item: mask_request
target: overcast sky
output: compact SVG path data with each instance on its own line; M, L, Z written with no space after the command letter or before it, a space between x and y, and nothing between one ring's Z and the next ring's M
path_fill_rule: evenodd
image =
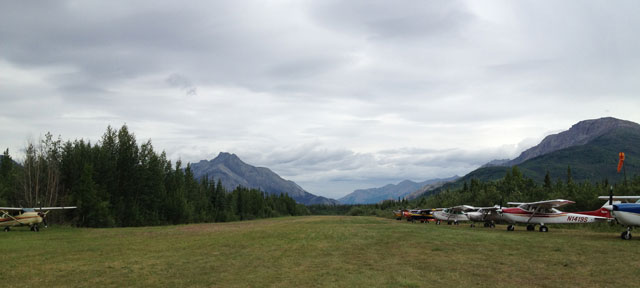
M464 174L493 159L513 158L549 134L565 130L578 121L611 116L640 123L640 1L301 1L3 1L0 5L0 146L20 161L27 139L36 140L48 131L63 138L98 141L108 125L118 128L126 123L140 142L151 139L157 151L165 150L171 159L192 162L213 158L221 151L234 153L249 164L266 167L317 195L339 198L358 188L370 188L407 179L418 181Z

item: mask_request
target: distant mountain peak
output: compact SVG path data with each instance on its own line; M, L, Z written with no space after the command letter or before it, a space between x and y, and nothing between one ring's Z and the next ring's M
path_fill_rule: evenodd
M268 194L287 194L299 203L306 204L337 204L337 200L329 199L311 194L292 181L284 179L274 172L267 168L261 167L255 167L242 161L237 155L226 152L220 152L217 157L209 161L203 160L191 165L191 169L195 177L199 179L203 177L213 178L215 181L220 180L225 188L230 191L239 186L250 188L260 189Z
M380 202L384 200L397 200L398 198L402 198L426 186L436 184L434 183L446 182L457 178L457 176L444 179L433 179L420 182L416 182L409 180L404 180L396 184L388 184L382 187L365 189L358 189L347 195L337 200L344 204L371 204Z

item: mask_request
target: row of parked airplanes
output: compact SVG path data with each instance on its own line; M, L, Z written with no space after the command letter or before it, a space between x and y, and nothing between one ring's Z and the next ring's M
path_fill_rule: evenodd
M608 200L600 209L594 211L574 212L564 212L556 209L575 202L569 200L559 199L525 203L519 202L508 202L509 208L498 205L491 207L475 207L467 205L463 205L447 208L419 209L409 210L395 210L394 214L398 220L405 218L409 221L429 222L433 220L436 224L445 223L457 225L461 222L471 222L471 227L475 227L475 223L484 223L484 227L494 228L496 223L507 223L507 231L514 231L516 223L527 224L527 231L534 231L537 224L540 232L548 232L547 224L572 224L616 221L627 228L621 235L622 239L629 240L632 236L631 231L633 227L640 226L640 196L600 196L599 199Z

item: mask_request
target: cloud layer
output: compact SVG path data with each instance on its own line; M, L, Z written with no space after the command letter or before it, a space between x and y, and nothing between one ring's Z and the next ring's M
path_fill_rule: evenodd
M19 155L25 141L50 131L65 138L98 140L108 124L117 127L126 123L141 141L151 138L157 149L165 150L173 160L194 161L213 158L220 151L234 152L250 164L268 167L313 193L338 198L357 188L367 188L407 179L420 180L464 174L495 158L512 158L550 133L566 129L580 120L611 116L639 122L640 65L638 2L564 1L560 3L535 1L404 1L400 3L385 1L206 1L182 2L129 1L125 4L93 1L62 1L47 3L14 2L0 3L0 126L1 144Z

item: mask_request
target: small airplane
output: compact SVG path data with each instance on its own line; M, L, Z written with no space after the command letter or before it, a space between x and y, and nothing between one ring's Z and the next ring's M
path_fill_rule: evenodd
M407 212L407 210L395 210L393 211L395 218L396 216L396 220L401 220L404 215L405 217L405 212Z
M463 221L470 221L469 217L467 216L466 211L471 211L476 209L475 207L467 205L461 205L452 207L448 208L445 208L441 210L433 212L433 216L437 219L436 224L439 225L442 221L446 221L450 225L452 224L457 225Z
M75 205L67 207L51 207L29 208L4 207L0 207L0 227L5 227L4 232L10 231L10 227L19 226L30 226L31 231L38 232L40 223L43 223L45 227L48 227L46 220L46 215L52 210L76 209Z
M437 211L437 209L415 209L413 210L409 210L407 214L408 218L407 217L407 221L413 221L411 222L419 221L422 223L427 223L431 221L435 221L433 214L434 211Z
M465 213L472 222L471 227L475 227L475 222L484 222L484 227L496 228L494 223L504 221L504 219L500 211L503 207L496 205L492 207L474 207L477 211L470 211Z
M413 209L411 210L395 210L394 213L396 220L400 220L405 217L409 221L414 222L417 220L423 223L435 220L432 214L432 211L436 211L436 209Z
M608 199L608 205L602 206L607 209L608 209L619 224L627 226L627 230L621 233L621 238L625 240L629 240L632 238L631 231L634 226L640 226L640 196L613 196L612 193L608 196L600 196L599 199ZM621 201L629 202L635 200L637 201L634 203L621 203Z
M603 222L611 220L611 215L608 210L604 207L594 211L576 212L563 212L556 209L556 208L575 203L574 201L560 199L550 200L526 203L516 202L508 202L508 205L518 205L518 207L510 208L504 208L500 210L505 220L511 223L522 223L528 224L527 231L534 231L536 223L540 225L539 232L548 232L548 227L544 224L561 224ZM516 227L512 224L507 227L507 231L514 231Z

